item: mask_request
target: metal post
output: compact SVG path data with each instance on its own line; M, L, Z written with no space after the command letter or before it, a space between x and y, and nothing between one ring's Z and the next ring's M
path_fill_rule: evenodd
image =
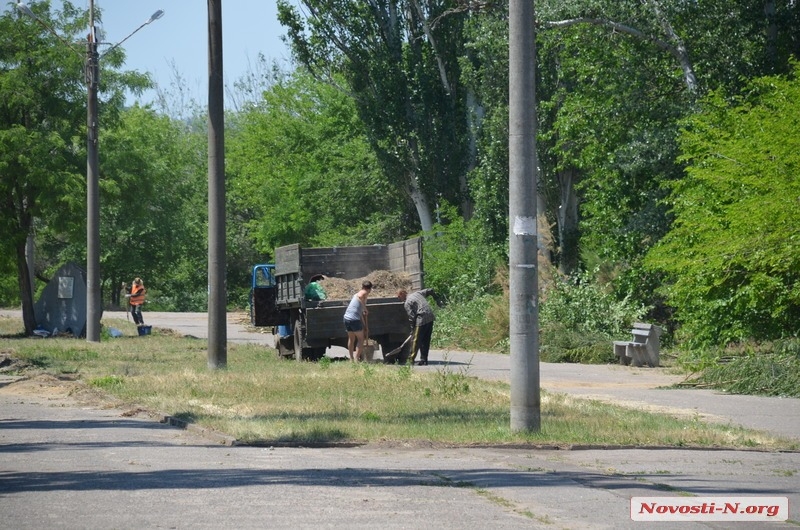
M100 342L101 299L100 284L100 264L99 201L99 166L98 143L98 100L99 60L94 20L94 0L89 1L89 33L87 43L86 79L88 96L87 97L87 296L86 304L87 310L86 340L90 342Z
M209 288L208 309L208 367L212 369L224 368L227 362L226 277L225 179L224 168L224 103L222 31L222 15L221 0L208 0L208 41L209 45L208 106L209 111L208 126L208 207L209 215L208 238L208 284Z
M534 17L534 0L510 0L509 11L509 250L511 387L511 431L538 431L540 427L540 401L538 319L538 282L536 200L537 180L537 158L535 140L537 127L535 102L535 67L536 63Z

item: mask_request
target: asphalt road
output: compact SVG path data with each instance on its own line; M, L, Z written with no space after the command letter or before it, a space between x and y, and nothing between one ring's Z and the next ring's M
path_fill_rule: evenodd
M800 515L800 453L664 449L562 450L527 448L465 448L451 449L372 445L332 449L229 447L193 431L166 426L135 411L83 408L69 396L15 394L7 379L0 381L0 528L426 528L458 529L467 528L647 528L653 524L631 521L631 497L654 496L666 501L709 496L722 499L745 496L788 498L790 522L755 523L702 521L657 523L660 528L796 528ZM797 400L765 401L749 398L728 406L729 415L712 403L736 397L702 392L653 388L675 377L662 371L624 367L549 366L541 365L542 388L614 400L620 394L627 404L674 408L720 421L751 420L745 409L775 406L774 416L798 429ZM507 378L507 356L434 351L431 357L442 363L445 356L478 377ZM203 315L174 315L146 313L147 322L203 338ZM252 335L240 338L235 322L228 327L230 341L254 341ZM684 396L659 400L649 397L655 393ZM435 370L439 364L419 369Z

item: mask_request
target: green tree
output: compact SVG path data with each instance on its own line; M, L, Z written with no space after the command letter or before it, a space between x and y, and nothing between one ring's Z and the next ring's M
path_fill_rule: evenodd
M790 77L764 77L752 81L743 95L727 98L725 91L716 91L703 100L702 112L687 119L680 140L682 159L688 165L685 179L672 182L670 200L675 218L672 230L647 256L647 265L668 275L670 282L662 289L676 310L683 337L692 345L720 345L749 338L770 339L797 335L800 318L800 178L800 140L796 132L800 126L800 70L798 66Z
M60 11L51 11L49 3L37 2L29 4L39 20L33 20L12 9L0 15L0 200L4 204L0 211L0 238L4 258L15 260L25 329L30 334L35 326L32 289L25 254L25 245L29 235L38 240L40 233L59 233L62 241L74 240L78 236L85 241L85 203L86 89L84 84L83 47L69 44L84 38L87 14L65 0ZM108 55L101 77L100 91L105 118L112 122L116 115L113 111L122 103L124 88L141 89L149 81L143 75L115 71L125 56L118 48Z
M406 195L414 205L422 230L431 230L436 202L442 198L453 204L461 204L469 199L466 183L466 172L469 167L467 93L461 86L459 60L465 56L462 28L466 15L462 13L444 16L455 4L447 0L425 0L369 2L362 0L303 0L304 14L289 2L279 1L279 19L288 31L288 36L295 58L315 76L335 82L328 74L333 71L340 74L354 98L369 141L376 153L390 184Z
M262 101L249 107L237 117L235 129L228 139L229 190L232 215L245 224L256 249L269 255L276 246L292 243L318 245L384 243L407 234L410 217L398 191L385 181L367 141L353 101L348 95L297 70L292 76L278 77L264 93Z
M580 267L594 270L599 263L606 278L616 278L620 296L632 295L647 306L657 278L641 269L641 257L669 228L670 217L660 201L665 193L660 183L682 177L682 166L677 161L677 122L694 111L696 98L710 87L726 86L736 93L741 87L741 78L783 66L796 36L797 6L792 2L766 2L775 6L775 17L764 14L765 2L755 0L694 2L614 2L606 0L545 1L537 3L537 46L538 52L537 103L539 107L540 208L557 229L556 258L562 272L569 273ZM507 84L505 6L488 4L488 10L470 18L468 37L474 66L467 70L467 86L474 88L480 106L485 110L478 147L479 165L470 176L478 213L497 243L507 237L507 150L506 94L497 88ZM769 61L769 30L773 21L776 32L777 51Z
M80 201L75 199L83 188L74 150L80 150L73 135L85 119L76 103L85 92L80 83L81 57L31 20L10 11L0 16L0 198L4 206L0 209L0 243L3 247L2 255L15 261L19 298L22 302L24 329L30 334L35 326L33 310L33 296L25 251L26 242L33 229L35 218L56 217L67 211L73 211ZM75 26L70 26L66 16L57 19L39 7L40 16L54 27L69 33Z
M455 303L466 303L491 291L497 292L499 288L494 284L495 277L505 261L502 247L487 245L480 221L477 217L465 222L454 207L444 204L437 215L440 219L431 233L426 234L424 249L425 286L431 288L445 300Z
M206 137L193 131L184 123L137 105L123 112L118 126L103 133L101 240L104 285L110 292L112 303L118 303L119 284L136 276L144 278L152 301L163 309L198 310L205 308L207 188L207 174L205 170L205 153Z

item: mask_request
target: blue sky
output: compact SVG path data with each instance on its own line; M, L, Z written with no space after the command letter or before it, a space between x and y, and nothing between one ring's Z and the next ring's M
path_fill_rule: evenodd
M166 12L162 18L143 28L122 45L126 53L125 69L151 73L155 81L163 88L168 90L174 77L172 66L173 62L190 94L204 105L207 100L208 44L207 34L208 28L207 0L95 0L95 8L102 11L102 28L105 32L105 40L112 44L121 41L160 8ZM229 85L251 69L249 65L255 63L259 54L288 63L289 53L280 36L285 32L278 22L275 0L222 0L223 42L223 63L225 82ZM89 0L71 0L78 7L88 8ZM144 103L152 101L153 93L146 93L139 100ZM59 8L60 0L52 0L52 5ZM6 10L8 0L0 0Z

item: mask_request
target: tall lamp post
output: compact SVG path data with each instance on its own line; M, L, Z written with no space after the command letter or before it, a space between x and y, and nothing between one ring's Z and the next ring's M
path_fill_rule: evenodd
M85 71L85 79L87 86L87 256L86 340L90 342L100 342L100 323L102 312L100 281L99 176L99 168L98 133L99 129L98 116L99 54L94 14L94 0L89 0L89 32L87 40ZM37 21L72 49L77 51L51 28L35 15L27 5L21 2L16 5L21 12ZM142 28L163 16L163 10L158 10L146 21L118 43L105 52L110 52Z

